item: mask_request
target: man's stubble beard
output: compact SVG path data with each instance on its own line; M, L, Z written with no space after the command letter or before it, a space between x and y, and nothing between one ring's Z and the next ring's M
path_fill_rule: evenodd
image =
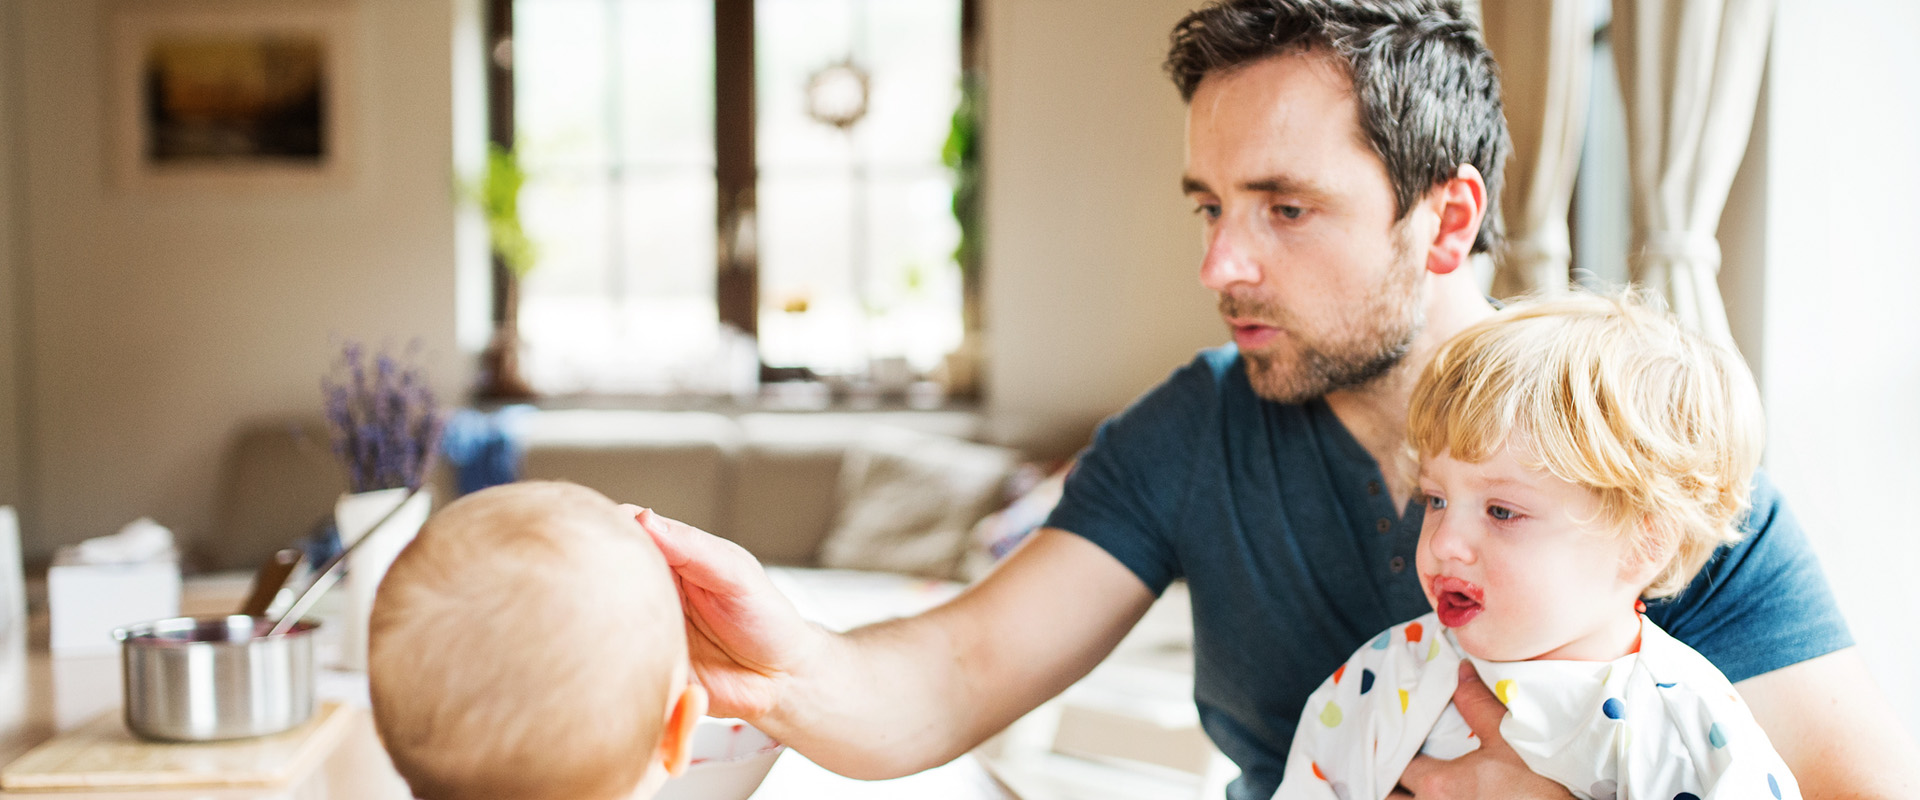
M1395 226L1393 262L1380 285L1345 313L1337 316L1327 330L1310 334L1300 328L1298 317L1262 298L1222 294L1218 305L1223 316L1269 320L1283 329L1278 347L1252 351L1242 350L1252 389L1265 400L1294 405L1335 391L1363 387L1400 365L1424 325L1424 308L1418 297L1418 282L1423 269L1408 255L1413 251L1402 230L1404 224Z

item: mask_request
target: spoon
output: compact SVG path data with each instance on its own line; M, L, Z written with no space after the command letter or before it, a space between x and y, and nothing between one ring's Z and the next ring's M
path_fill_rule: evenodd
M266 636L272 637L283 634L301 619L319 599L339 579L339 573L349 554L374 536L384 524L398 513L421 489L423 485L412 487L398 503L349 545L331 558L316 572L316 576L275 623Z
M304 559L304 554L300 549L289 548L276 551L259 569L254 577L250 597L239 607L238 614L253 617L263 617L292 573Z

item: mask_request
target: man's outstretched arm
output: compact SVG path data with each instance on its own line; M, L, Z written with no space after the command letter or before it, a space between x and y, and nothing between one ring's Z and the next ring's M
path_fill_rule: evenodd
M1096 545L1067 532L1043 529L981 582L947 603L926 613L837 634L802 620L750 555L736 545L647 511L637 516L661 548L680 585L695 672L712 696L713 713L743 717L821 765L852 778L879 779L913 773L954 759L1084 676L1108 654L1151 605L1154 596L1130 570Z

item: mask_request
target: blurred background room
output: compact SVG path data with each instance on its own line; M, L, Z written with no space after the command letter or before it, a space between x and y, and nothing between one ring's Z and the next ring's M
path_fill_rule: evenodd
M1185 110L1159 65L1187 0L0 0L0 506L16 507L27 575L44 571L57 549L149 517L173 531L187 574L243 569L307 530L346 486L326 454L321 385L348 341L407 355L446 407L485 415L529 405L562 478L654 464L660 481L609 479L619 501L678 494L692 523L772 532L789 503L830 539L854 520L849 453L963 459L992 473L945 524L967 534L1084 445L1096 424L1226 333L1197 274L1201 240L1180 187ZM1767 466L1811 536L1869 664L1902 719L1920 720L1920 594L1910 588L1920 545L1909 504L1920 479L1920 251L1910 240L1920 212L1920 6L1908 0L1784 0L1760 6L1759 27L1709 29L1716 50L1630 25L1599 2L1484 2L1489 41L1503 65L1517 144L1505 214L1516 243L1486 275L1493 294L1645 280L1692 320L1735 341L1759 378L1769 417ZM837 545L758 538L768 561L820 567ZM998 454L869 437L870 420ZM1628 133L1634 108L1670 120L1648 139ZM754 476L817 471L815 489ZM854 556L851 566L925 571ZM1618 81L1622 58L1642 86ZM459 482L442 475L435 504Z

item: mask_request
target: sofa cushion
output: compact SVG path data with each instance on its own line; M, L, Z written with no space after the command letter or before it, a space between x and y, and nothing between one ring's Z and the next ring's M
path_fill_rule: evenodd
M723 527L715 531L741 544L765 563L802 566L817 564L819 549L835 518L838 482L847 445L860 428L842 419L790 414L754 414L741 416L742 443L733 463L733 480L728 483Z
M873 426L864 431L848 452L840 477L838 516L821 549L819 562L824 567L891 571L940 578L958 577L971 527L998 504L1004 483L1018 462L1017 452L1006 448L883 426Z
M722 487L727 483L727 463L738 444L739 428L730 418L712 413L587 410L561 410L527 415L517 423L517 434L524 449L520 472L521 479L566 480L592 488L616 501L655 508L659 513L705 529L716 530L722 521Z

